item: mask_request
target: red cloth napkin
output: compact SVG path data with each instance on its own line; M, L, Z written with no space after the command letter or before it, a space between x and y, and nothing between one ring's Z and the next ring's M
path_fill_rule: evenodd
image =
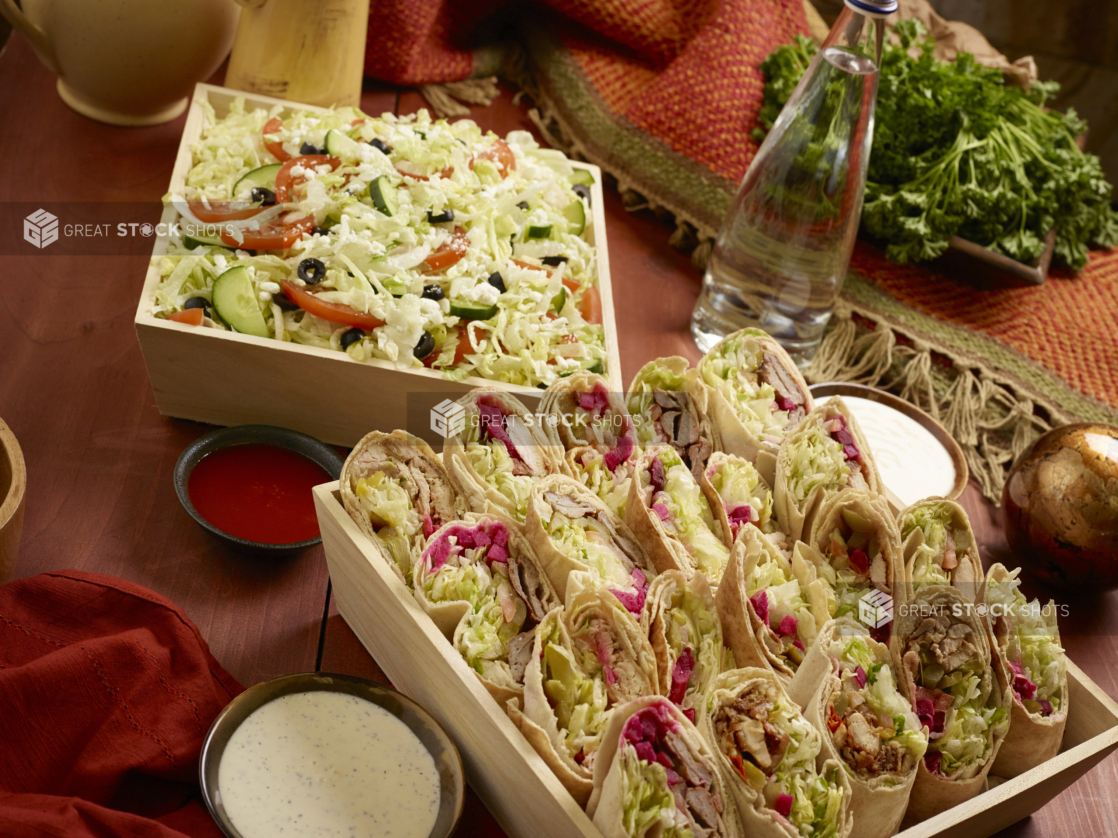
M221 833L206 811L198 787L198 759L204 735L218 712L243 688L217 663L197 629L179 608L154 592L122 580L89 573L62 571L11 582L0 589L0 835L10 838L61 836L108 838L220 838Z

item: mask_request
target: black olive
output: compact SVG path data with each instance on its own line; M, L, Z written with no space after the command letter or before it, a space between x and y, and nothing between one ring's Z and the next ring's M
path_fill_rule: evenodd
M487 278L487 283L498 289L499 292L504 293L507 289L502 276L499 272L494 272Z
M323 262L316 258L306 258L299 263L297 270L297 276L309 285L314 285L319 283L325 278L326 272L326 268Z
M434 214L429 210L427 214L429 223L444 223L454 221L454 214L453 210L449 208L438 214Z
M311 233L314 235L329 236L330 232L327 228L315 226Z
M393 149L377 137L367 143L386 155L390 154Z
M577 184L572 187L572 191L584 199L589 206L591 203L591 195L589 187L584 184Z
M528 210L529 206L528 202L522 201L517 204L517 207L523 210Z
M186 300L183 306L184 310L199 308L203 309L206 316L209 316L210 304L206 299L200 296L195 296Z
M437 301L444 299L445 293L441 286L434 284L429 284L424 286L421 296L423 298Z
M425 331L414 348L413 354L418 359L422 359L429 355L435 348L435 340L433 335L429 331Z
M281 294L273 294L272 301L283 311L294 311L299 309L299 306L284 294L280 293Z
M309 142L304 142L300 148L300 155L320 155L324 153L323 150L315 146Z
M359 341L365 336L365 332L359 328L354 327L348 330L342 334L340 340L341 348L344 350L353 344Z
M541 382L536 385L536 389L547 390L549 386L545 383Z
M251 191L251 201L254 203L259 203L265 206L270 206L276 204L276 196L273 190L262 187L254 187Z
M557 267L562 264L569 261L569 257L565 256L549 256L541 258L541 261L544 266Z

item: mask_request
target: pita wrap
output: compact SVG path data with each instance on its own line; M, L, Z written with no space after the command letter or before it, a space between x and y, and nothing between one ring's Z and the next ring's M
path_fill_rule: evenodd
M852 489L834 494L823 505L816 517L809 543L815 549L810 555L822 563L818 565L819 577L830 587L834 602L831 615L860 618L865 608L862 601L876 591L890 595L895 603L905 602L906 579L899 536L892 513L883 497ZM887 643L894 623L886 622L870 632L878 642Z
M668 696L672 702L686 709L697 708L714 677L721 672L734 666L732 654L723 642L723 634L710 586L705 574L697 573L688 578L681 571L669 571L660 575L650 584L645 607L641 617L642 632L649 638L657 663L658 681L657 692Z
M635 456L616 464L612 471L606 464L605 455L592 446L580 446L566 451L565 460L568 472L597 495L618 518L623 518L632 476L635 472Z
M717 585L728 559L729 537L722 529L721 521L714 518L707 500L688 467L672 447L661 445L643 450L636 459L634 477L630 483L625 510L625 522L645 547L658 572L674 569L690 574L699 571L706 573L713 585Z
M596 495L572 478L554 474L534 486L529 502L526 533L545 573L565 603L573 593L586 588L601 588L611 590L632 614L639 615L643 607L648 581L656 574L646 552L626 525L614 515Z
M788 688L788 697L804 708L804 716L822 734L822 747L817 761L837 760L847 767L851 788L850 810L856 824L859 838L888 838L897 832L906 810L917 769L927 748L927 731L896 687L894 659L886 646L873 640L861 624L847 617L826 622Z
M804 539L811 533L814 520L822 504L836 493L849 489L859 489L875 495L881 494L882 484L868 444L855 418L838 396L815 408L785 439L778 452L774 488L774 511L783 528L794 539Z
M685 715L666 698L656 696L639 699L617 707L610 718L595 765L594 790L586 810L605 838L656 838L672 828L675 836L685 831L706 838L739 838L743 835L738 816L725 789L724 780L716 766L716 756Z
M738 456L721 452L714 452L707 461L707 465L699 479L699 484L715 518L722 522L723 532L729 535L731 545L742 526L751 524L767 534L777 532L780 528L772 513L772 492L752 463Z
M903 825L915 824L980 794L1007 732L1012 699L1001 655L991 648L988 623L954 588L939 586L922 589L897 617L889 648L899 662L898 681L901 692L930 732L929 749L919 767ZM961 758L952 758L951 753L961 753Z
M565 471L561 449L551 445L539 425L538 419L516 398L496 389L477 388L456 402L464 411L462 431L447 438L442 452L449 476L470 510L477 512L496 511L523 524L530 490L542 477Z
M412 563L425 547L427 537L444 523L459 518L465 507L439 457L424 441L401 430L388 434L374 431L363 437L351 451L342 468L339 486L344 507L358 526L382 552L397 575L410 587L412 583Z
M826 834L841 838L851 835L853 821L849 809L851 790L847 774L837 760L820 758L822 739L820 732L805 719L797 705L789 699L776 675L769 669L750 667L724 672L716 678L702 706L697 727L715 755L718 766L743 823L744 833L752 838L798 838L803 834ZM833 831L824 833L826 823Z
M992 566L986 575L984 601L989 610L995 644L1009 670L1006 674L1012 689L1012 704L1009 730L993 765L992 774L1012 779L1059 753L1068 714L1067 658L1060 641L1056 603L1052 601L1042 608L1038 599L1027 603L1019 588L1019 568L1011 572L999 563Z
M636 427L637 443L642 446L670 444L698 480L711 453L721 449L720 435L708 412L709 389L696 383L694 376L688 376L689 361L679 356L654 359L640 369L630 384L625 403Z
M611 392L607 380L600 375L582 370L553 382L544 393L540 406L545 431L551 444L565 450L585 445L593 446L608 457L611 466L628 459L636 445L635 427L624 402L624 394Z
M618 704L658 692L657 663L650 642L633 615L608 591L588 589L571 596L562 614L577 661L584 672L591 675L603 674L610 705Z
M966 512L957 502L943 498L931 497L920 501L901 511L897 517L907 577L906 598L911 598L914 592L933 585L947 585L957 588L969 602L980 601L983 582L983 571L975 537Z
M815 637L819 626L829 619L826 595L813 567L796 554L790 563L756 527L748 526L741 529L731 552L726 572L715 596L717 610L722 623L726 645L730 648L738 667L763 667L778 673L785 682L791 679Z
M561 604L558 596L540 569L526 537L513 521L492 516L473 516L447 524L433 534L414 570L415 598L502 707L510 698L522 696L524 672L532 645L531 628L549 611Z
M719 431L722 450L739 456L755 464L768 485L774 486L775 460L779 445L800 423L814 407L814 401L805 381L794 363L777 341L761 330L745 329L726 336L707 353L699 363L692 378L706 388L709 413Z

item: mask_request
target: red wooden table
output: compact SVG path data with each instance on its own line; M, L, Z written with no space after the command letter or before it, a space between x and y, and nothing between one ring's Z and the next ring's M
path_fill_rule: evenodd
M189 518L175 497L171 474L180 451L210 426L162 417L156 408L132 322L147 263L146 256L51 257L47 251L31 256L0 256L0 413L21 443L27 464L29 490L17 578L70 567L122 577L152 588L180 605L198 626L218 660L246 686L284 674L313 670L345 672L384 680L383 674L336 612L321 547L279 561L246 556L216 541ZM67 108L54 92L54 77L43 69L21 37L12 37L0 59L0 202L150 202L150 217L130 220L157 222L185 118L141 130L94 123ZM670 229L647 213L628 214L616 192L606 190L605 211L624 381L653 357L678 354L698 360L687 326L700 278L687 257L667 245ZM1002 836L1083 838L1118 834L1118 765L1112 757L1033 816L1003 832ZM1070 602L1070 617L1061 624L1070 657L1109 694L1118 695L1117 593ZM1000 512L972 484L963 496L985 561L1015 565L1002 536ZM523 106L514 106L508 93L488 108L475 108L471 118L498 133L533 128ZM417 94L367 86L361 106L368 112L409 113L426 104ZM497 829L475 798L468 807L461 834L492 833Z

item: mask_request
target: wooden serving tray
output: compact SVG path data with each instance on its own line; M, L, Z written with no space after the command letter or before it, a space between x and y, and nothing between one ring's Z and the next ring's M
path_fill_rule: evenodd
M426 368L401 370L388 361L356 362L344 353L219 330L194 327L154 317L150 313L160 274L155 264L148 267L134 322L160 414L221 425L272 424L299 431L335 445L352 446L369 431L405 428L435 444L442 441L429 427L429 409L445 398L455 399L476 387L489 386L507 391L534 407L542 391L473 377L455 383ZM169 188L180 194L191 165L191 148L203 132L205 116L201 103L210 102L218 117L224 116L235 97L243 96L247 108L283 106L287 110L321 111L325 109L198 83L190 105ZM596 180L591 189L593 213L587 240L597 248L599 282L607 356L607 380L612 391L624 392L610 281L600 168L572 160L572 166L589 170ZM161 235L154 244L153 259L165 254L171 239ZM160 220L167 226L179 220L177 211L168 204Z
M599 831L530 746L377 551L346 512L341 501L338 481L314 487L313 492L328 566L340 613L397 689L427 709L451 735L463 758L468 781L511 838L535 838L542 833L555 838L602 838ZM1050 761L1010 781L991 777L990 791L898 834L898 838L985 838L1041 808L1118 747L1118 705L1069 660L1068 664L1069 712L1061 752Z

